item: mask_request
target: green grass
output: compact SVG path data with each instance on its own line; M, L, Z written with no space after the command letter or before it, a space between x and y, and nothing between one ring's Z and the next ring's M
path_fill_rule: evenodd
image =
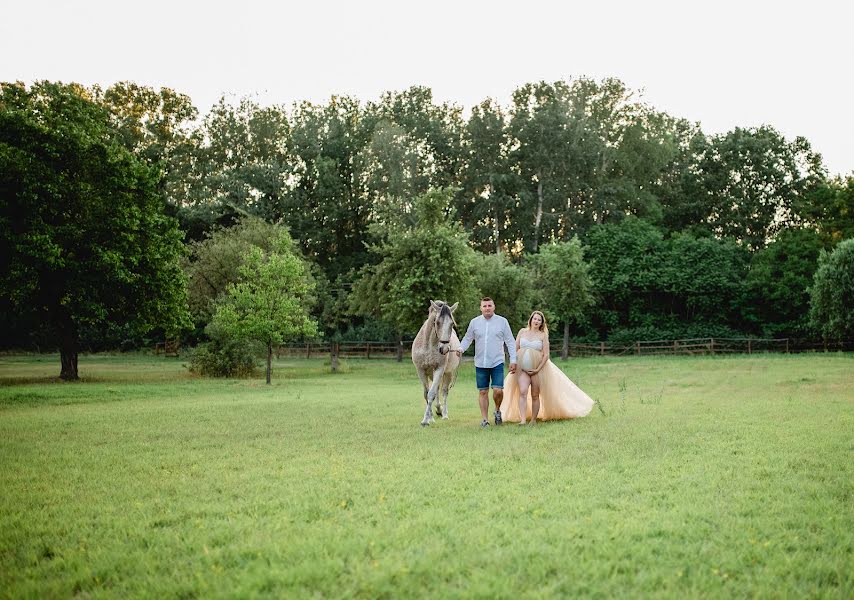
M334 376L320 360L278 361L272 387L261 380L207 380L190 377L177 360L138 356L82 356L80 363L84 383L59 384L57 356L0 356L0 597L362 597L465 596L514 598L573 597L809 597L852 598L854 586L854 356L815 354L712 358L591 358L558 364L601 404L588 418L522 428L512 425L480 431L472 364L466 362L450 400L451 419L422 430L423 402L412 364L351 360Z

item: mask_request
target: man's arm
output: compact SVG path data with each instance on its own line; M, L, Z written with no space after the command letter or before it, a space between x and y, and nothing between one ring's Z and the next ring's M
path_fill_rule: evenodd
M459 350L459 354L464 353L468 349L471 344L473 340L474 334L474 325L473 327L474 319L469 324L465 335L463 339L461 340Z

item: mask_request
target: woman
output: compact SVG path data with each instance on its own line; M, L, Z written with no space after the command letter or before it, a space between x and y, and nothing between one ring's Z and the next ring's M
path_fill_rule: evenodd
M547 323L542 312L535 311L530 316L527 327L520 330L516 339L517 355L517 372L508 376L505 381L505 394L501 409L505 420L514 422L535 424L537 419L548 420L573 418L586 416L592 409L594 401L571 381L564 373L549 360L549 343Z

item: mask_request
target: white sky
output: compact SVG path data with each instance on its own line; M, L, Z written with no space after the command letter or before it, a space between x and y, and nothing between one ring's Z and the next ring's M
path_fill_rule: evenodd
M364 101L376 99L384 91L404 89L415 84L431 87L437 100L454 102L468 108L489 96L508 106L511 92L522 83L582 76L619 78L656 108L700 123L707 133L725 132L736 126L773 125L789 139L804 135L823 156L831 174L850 174L854 169L854 80L852 76L854 3L844 0L719 0L700 4L689 0L578 1L435 0L424 2L302 0L298 2L145 0L131 3L118 0L2 0L0 7L0 81L47 79L104 85L126 80L157 87L166 86L189 95L204 114L223 93L237 97L254 94L261 103L289 104L297 100L326 101L331 94L351 94Z

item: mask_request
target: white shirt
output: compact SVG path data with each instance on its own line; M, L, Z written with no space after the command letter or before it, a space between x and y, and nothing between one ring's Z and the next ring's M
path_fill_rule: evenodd
M482 315L471 320L464 337L461 341L460 350L464 353L474 340L475 343L475 366L481 368L493 368L504 362L504 346L506 346L510 357L510 363L516 363L516 349L514 336L507 320L500 315L494 314L491 318L487 319Z

